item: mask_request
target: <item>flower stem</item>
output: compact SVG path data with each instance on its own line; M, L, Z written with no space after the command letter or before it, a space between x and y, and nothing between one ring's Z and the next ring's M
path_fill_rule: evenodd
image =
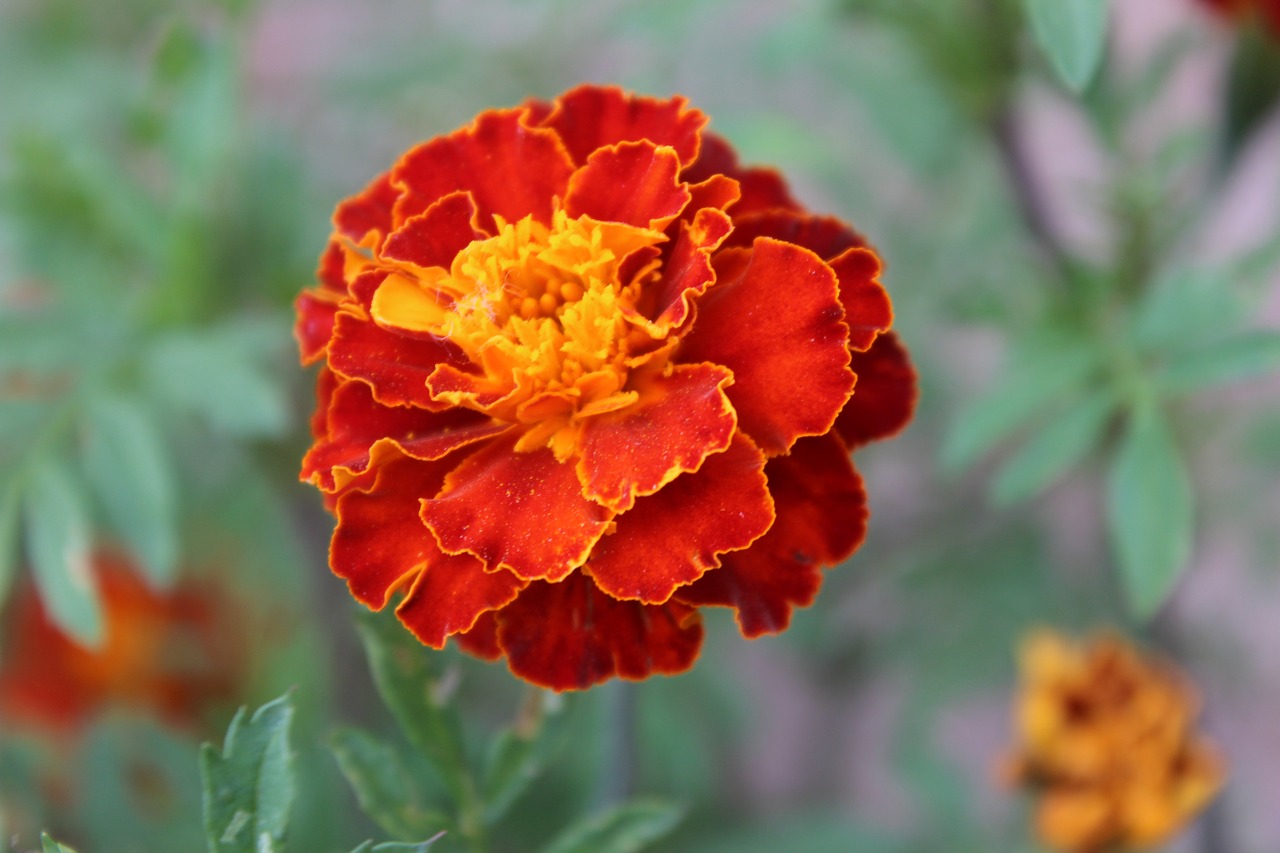
M623 681L616 681L605 687L605 702L606 726L600 784L598 792L598 806L603 809L622 802L633 793L636 762L636 688L634 684Z

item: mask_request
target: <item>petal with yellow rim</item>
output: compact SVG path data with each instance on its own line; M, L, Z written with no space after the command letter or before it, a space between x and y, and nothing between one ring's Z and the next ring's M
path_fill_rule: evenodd
M675 150L669 147L660 147L647 140L624 142L592 152L585 165L573 173L563 205L570 217L588 216L598 221L619 222L642 228L661 230L680 214L691 198L689 190L677 180L680 164Z
M508 571L487 572L477 558L469 554L447 555L437 551L414 581L409 593L396 609L397 616L422 643L440 650L450 636L470 631L482 615L510 603L527 584Z
M583 164L596 149L626 141L647 140L656 145L673 147L682 164L689 165L698 154L700 132L709 119L699 110L688 108L685 99L678 97L665 100L629 95L615 87L582 86L557 98L552 112L541 123L557 132L576 164Z

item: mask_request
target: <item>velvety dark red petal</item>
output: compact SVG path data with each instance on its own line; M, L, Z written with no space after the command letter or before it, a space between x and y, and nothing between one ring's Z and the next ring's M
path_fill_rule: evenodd
M740 630L749 638L786 629L794 606L809 606L821 585L821 568L843 560L859 545L865 533L867 514L864 488L841 440L831 434L797 440L789 455L770 459L765 469L775 504L776 519L772 528L748 549L724 554L721 568L710 571L690 585L677 590L674 597L692 605L715 605L735 607Z
M332 571L346 580L354 598L372 609L381 609L395 590L412 579L433 557L437 562L444 558L434 538L419 517L420 499L435 495L443 485L444 476L457 462L423 461L397 455L380 466L374 487L368 492L348 491L336 501L337 525L330 541L329 560Z
M436 266L449 268L456 255L474 240L485 236L472 225L477 210L468 192L456 192L440 198L422 213L407 220L387 238L380 252L382 258L406 263L423 268Z
M446 408L449 404L433 401L426 382L440 363L465 363L465 357L449 342L425 337L409 337L379 326L371 318L344 311L339 313L329 348L329 363L333 370L345 376L363 380L371 386L374 398L384 405L393 406L409 405L435 410Z
M887 293L877 278L881 268L880 260L871 250L863 248L850 248L829 262L839 279L840 297L845 309L845 320L850 330L850 349L865 352L879 336L891 327L893 319L892 305Z
M444 551L451 553L467 552L479 557L490 571L506 569L525 579L559 580L582 564L609 524L613 513L584 497L572 464L558 462L548 448L525 453L514 451L515 437L497 439L471 456L447 477L445 487L437 498L423 502L421 516L435 533Z
M678 587L694 581L721 563L719 555L747 547L769 529L775 518L764 472L765 456L740 432L726 451L709 456L696 472L683 474L654 494L638 499L632 509L616 518L616 531L599 540L585 568L601 590L614 597L656 604L666 602Z
M294 328L294 334L299 346L301 361L304 365L311 364L323 357L333 332L334 323L341 295L322 288L315 288L301 293L295 301L296 318Z
M509 605L497 612L498 640L514 673L526 680L557 691L586 688L615 676L638 681L655 674L675 674L689 670L698 655L704 631L696 610L675 602L659 606L617 600L598 590L592 580L579 572L558 583L534 581Z
M691 313L691 300L701 294L716 278L710 259L712 253L732 230L732 223L727 215L713 208L704 208L690 221L680 223L679 234L662 269L660 279L645 289L639 309L644 312L647 326L660 338L685 324Z
M640 401L628 408L588 419L581 430L581 455L576 468L582 494L618 512L630 509L638 495L652 494L683 472L696 470L710 454L724 450L729 445L737 423L724 389L733 377L727 369L712 364L678 365L669 377L660 374L634 377L631 388L640 392Z
M373 245L394 228L393 208L400 194L399 190L392 184L390 173L383 173L358 194L341 202L335 210L333 222L339 232L356 244L366 244L371 233L378 236Z
M717 174L722 174L739 182L741 197L729 211L736 217L744 214L781 208L797 211L801 209L792 197L782 177L775 170L764 168L743 168L739 166L736 154L729 143L714 133L704 132L698 160L681 177L691 183L702 182Z
M726 242L726 246L750 246L757 237L764 236L799 245L812 251L825 261L830 261L848 249L867 246L866 239L835 217L813 215L806 212L772 209L747 214L740 205L731 210L734 220L734 232Z
M502 656L502 650L497 641L497 628L496 611L489 610L479 616L471 629L467 631L453 635L453 639L457 642L458 646L468 653L482 659L491 661L496 660Z
M564 202L566 213L573 218L585 215L601 221L619 222L638 227L661 230L685 208L691 198L688 189L676 179L681 166L675 150L669 147L659 147L646 139L597 149L589 157L585 165L572 175Z
M826 433L853 389L854 375L849 369L848 336L834 272L809 250L767 238L758 238L752 250L723 250L716 255L717 283L698 300L698 319L679 351L680 361L707 361L731 368L735 383L727 389L741 428L770 456L785 452L799 436Z
M422 460L439 459L456 449L500 434L511 427L461 408L432 412L414 407L390 407L378 404L366 382L349 380L339 384L330 398L326 430L304 457L301 477L325 491L333 492L368 469L374 450L379 443L402 450L406 454Z
M567 93L556 100L553 112L542 123L558 132L574 162L581 165L596 149L626 141L647 140L656 145L673 147L683 165L693 162L698 153L700 133L708 118L698 110L687 108L687 102L682 96L666 100L630 95L615 87L600 87L585 85Z
M573 165L554 131L527 126L523 109L483 112L471 126L420 145L405 154L392 172L394 182L404 190L395 212L403 221L420 213L445 196L461 190L470 192L479 213L478 226L491 231L491 216L498 215L511 222L531 214L544 223L551 222L553 199L564 195Z
M852 449L872 441L890 437L904 428L913 415L918 395L915 372L908 354L894 332L879 335L866 353L853 353L851 365L857 376L854 393L836 421L835 430Z
M527 584L507 571L486 572L481 562L470 554L446 555L437 551L437 556L430 559L424 569L417 577L407 596L396 609L397 616L422 643L440 650L450 636L471 630L481 615L502 607L512 601Z

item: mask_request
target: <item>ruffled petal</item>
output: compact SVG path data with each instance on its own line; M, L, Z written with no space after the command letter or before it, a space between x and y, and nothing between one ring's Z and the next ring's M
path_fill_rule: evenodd
M588 419L581 431L581 454L576 470L584 496L619 512L630 509L638 495L653 494L683 472L697 470L707 456L728 448L737 422L724 389L732 380L732 374L725 368L709 364L677 365L670 376L654 375L633 379L633 387L640 392L640 402L628 408Z
M558 462L549 449L515 452L515 437L496 440L472 455L447 477L444 489L437 498L423 501L421 515L447 553L471 553L481 559L489 571L508 570L525 579L559 580L583 563L609 524L613 513L584 497L572 465Z
M630 95L615 87L582 86L556 99L553 111L542 123L558 132L574 162L581 165L597 149L621 142L647 140L656 145L673 147L681 163L687 165L698 156L701 129L707 124L707 117L698 110L687 108L687 101L681 97L664 100Z
M768 238L759 238L750 253L738 249L721 251L716 257L717 283L698 300L699 317L678 353L681 361L709 361L732 369L735 379L727 394L738 416L739 426L770 456L785 452L799 436L826 433L853 390L854 376L849 368L848 337L834 271L808 250Z
M304 457L301 478L328 492L339 490L368 470L379 446L385 446L388 452L397 448L415 458L428 461L442 458L454 450L507 431L511 425L496 422L466 410L453 409L441 412L432 412L412 407L387 407L375 401L369 385L357 380L349 380L339 384L332 393L328 405L327 428Z
M422 643L440 650L450 636L472 630L481 615L509 604L528 583L505 571L487 572L480 561L470 554L446 555L438 551L417 577L407 596L396 609L397 616Z
M821 584L820 568L844 560L863 539L868 514L863 486L842 442L833 435L799 439L789 455L770 459L765 469L777 516L771 530L747 549L725 554L722 566L676 592L675 598L693 605L734 606L741 632L748 638L781 631L788 627L793 607L810 605Z
M655 494L638 500L632 509L617 518L615 532L602 538L585 568L602 591L614 597L656 604L666 602L678 587L690 583L720 565L720 554L745 548L767 531L774 520L773 504L764 473L765 455L740 433L726 451L709 456L696 472L683 474Z
M433 557L442 557L435 539L418 516L421 498L434 496L442 486L445 474L456 465L456 460L429 462L398 456L380 466L374 487L368 492L350 490L339 498L336 505L337 523L330 542L329 559L333 572L346 580L354 598L372 609L381 609L394 591L415 577Z
M830 261L848 249L867 247L867 240L840 220L829 216L819 216L799 211L773 209L747 214L740 205L732 209L735 227L734 232L726 242L726 246L749 247L757 237L769 237L801 246L812 251L825 261Z
M704 132L698 159L681 177L692 184L702 182L717 174L724 175L737 181L740 187L740 197L730 210L735 217L749 213L777 209L800 210L798 203L792 198L784 180L775 170L766 168L743 168L739 166L736 154L729 143L714 133Z
M585 215L600 221L619 222L638 227L662 230L684 209L691 197L689 190L677 180L680 165L677 153L670 147L660 147L647 140L626 142L596 150L588 158L586 164L572 175L564 202L566 213L573 218Z
M315 288L301 293L295 301L296 318L294 328L294 334L299 346L301 360L304 365L312 364L323 357L332 337L336 313L342 296L324 288Z
M879 336L891 327L893 319L892 306L887 292L877 279L882 265L873 251L863 248L850 248L829 262L838 277L841 301L845 309L845 321L850 330L850 349L864 353Z
M601 592L589 578L578 572L559 583L532 582L514 602L497 612L498 640L513 673L531 682L558 691L586 688L615 676L639 681L653 674L675 674L688 670L696 659L704 636L701 621L695 610L676 602L658 605L619 601Z
M441 267L448 268L457 254L474 240L486 236L473 226L477 210L469 193L461 191L444 196L430 206L422 213L407 220L387 238L380 252L381 258L405 263L418 268Z
M857 376L854 393L836 421L835 430L852 449L867 443L894 435L904 428L913 415L918 395L915 372L906 350L894 332L888 332L879 336L866 353L853 353L851 365Z
M478 210L480 227L487 231L495 214L512 223L530 214L543 223L551 223L554 197L563 197L573 165L554 131L527 126L525 109L486 111L469 127L422 144L405 154L392 173L392 179L403 192L395 211L403 221L422 212L445 196L461 190L470 192Z
M641 315L632 319L649 330L654 339L664 339L673 329L679 329L690 319L693 299L703 293L716 277L710 258L733 228L730 218L719 210L704 207L691 221L681 222L678 236L657 282L645 290L639 308Z
M502 657L502 651L497 639L497 626L496 611L490 609L480 615L470 630L452 636L459 647L468 653L485 660L493 661Z
M414 406L434 410L446 408L448 404L434 401L426 382L440 363L465 363L465 357L452 345L445 341L429 338L405 336L379 326L366 316L360 316L349 311L341 311L338 315L329 349L329 363L333 370L347 377L363 380L371 387L374 399L387 406Z
M333 221L337 231L357 245L376 247L384 236L394 229L393 209L399 194L398 188L393 186L390 173L383 173L358 194L342 201L335 210Z

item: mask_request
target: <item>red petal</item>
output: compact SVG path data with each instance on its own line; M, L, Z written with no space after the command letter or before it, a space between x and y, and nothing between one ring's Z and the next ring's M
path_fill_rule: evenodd
M393 230L394 225L393 208L401 192L392 183L390 173L385 173L374 180L360 193L341 202L335 210L333 221L338 231L357 245L366 244L366 239L371 233L378 236L371 244L376 246L381 237Z
M332 291L339 295L345 294L347 286L344 273L347 255L342 244L338 240L331 240L322 254L316 275L322 289Z
M473 227L476 208L471 196L465 192L457 192L445 196L434 203L424 212L405 221L403 225L389 236L380 252L382 258L404 262L423 268L436 266L448 268L457 254L469 244L484 235Z
M420 499L435 496L442 486L445 474L456 464L456 460L429 462L398 456L380 466L374 487L370 492L350 491L337 500L336 508L337 524L330 543L329 560L333 573L347 580L352 597L373 609L381 609L395 590L419 572L432 557L442 558L436 541L419 517Z
M482 615L502 607L511 602L527 584L507 571L486 572L479 560L469 554L445 555L437 551L437 555L418 576L405 600L396 609L397 616L422 643L436 649L442 648L449 636L470 631Z
M745 548L767 531L775 519L764 473L765 456L746 437L739 433L726 451L709 456L696 473L683 474L651 496L640 499L631 510L616 519L616 531L599 541L586 567L600 589L613 597L655 604L666 602L678 587L696 580L708 570L720 566L720 554Z
M662 279L644 291L642 310L653 321L643 322L659 339L685 323L691 312L691 300L703 293L716 278L710 259L711 254L732 230L732 223L728 216L718 210L706 208L698 211L692 222L681 222L679 235L662 270Z
M916 375L906 351L895 333L889 332L879 336L866 353L853 353L851 365L857 376L854 393L836 421L835 429L851 449L873 441L892 436L905 427L913 415L917 398Z
M468 631L453 635L454 639L463 650L479 658L492 661L502 657L502 651L497 640L497 628L496 611L490 610L481 614L472 628Z
M732 147L724 139L713 133L703 133L699 159L681 177L691 183L698 183L718 174L734 179L740 184L741 197L731 210L735 217L749 213L780 208L794 210L801 209L791 196L784 180L775 170L763 168L741 168Z
M403 220L419 214L445 196L463 189L470 192L479 212L479 224L486 230L493 214L512 222L531 214L541 222L551 223L553 198L563 196L573 167L554 131L527 126L523 109L483 112L471 126L420 145L405 154L392 172L393 180L405 191L396 212Z
M799 436L827 433L853 388L854 377L848 366L848 329L844 323L834 271L806 249L761 237L749 254L741 250L722 250L716 257L717 283L698 300L698 319L679 352L680 361L708 361L731 368L735 378L727 392L741 427L770 456L785 452Z
M619 601L599 591L589 578L577 572L559 583L532 582L513 603L497 612L498 640L514 673L530 682L559 691L586 688L615 676L639 681L653 674L676 674L690 669L698 654L704 632L696 611L675 601L661 606Z
M757 237L765 236L804 247L812 251L825 261L829 261L848 249L867 246L867 241L838 218L785 210L773 210L746 214L739 205L731 210L734 220L734 232L726 242L726 246L750 246Z
M850 330L850 348L860 352L866 351L879 336L890 328L893 318L892 306L887 293L877 279L882 265L873 251L863 248L850 248L829 262L839 279L840 297L845 309L845 320Z
M581 165L596 149L626 141L648 140L655 145L674 147L682 165L692 163L698 152L700 132L708 120L699 110L686 108L687 101L681 97L664 100L630 95L615 87L596 87L587 85L568 92L556 100L554 112L542 123L558 132L574 162Z
M598 149L591 154L586 164L572 176L564 203L566 212L573 218L585 215L601 221L619 222L637 227L661 230L684 209L690 199L689 190L677 180L680 164L674 148L656 146L647 139Z
M722 567L710 572L691 585L677 591L675 597L690 604L731 606L737 609L737 620L745 637L784 630L789 623L793 606L809 606L821 583L820 568L844 560L860 543L865 533L867 514L863 486L842 442L832 434L798 440L789 455L770 459L765 469L777 516L772 529L746 550L725 554Z
M559 580L582 564L608 525L613 513L584 497L572 465L559 463L549 449L541 449L526 453L514 452L515 438L498 439L471 456L447 476L445 488L437 498L423 502L422 517L448 553L468 552L480 558L490 571L506 569L525 579Z
M344 311L338 314L333 339L329 346L329 362L332 369L344 376L363 380L370 385L375 399L387 406L410 405L439 411L449 404L434 401L426 383L438 364L452 362L464 363L465 359L454 346L444 341L416 336L409 337L379 326L369 318Z
M576 469L583 495L617 511L629 510L638 495L653 494L683 472L697 470L707 456L725 449L732 439L736 421L723 387L733 379L729 371L713 364L678 365L670 376L634 377L630 387L640 392L640 401L628 408L588 419L581 430L581 456Z
M380 444L402 449L405 454L424 460L439 459L456 449L506 431L510 425L495 422L467 410L451 409L441 412L432 412L412 407L387 407L376 402L368 385L358 380L348 380L340 384L333 393L328 406L327 426L323 438L318 439L303 459L301 478L312 482L324 491L334 491L368 469L376 446Z
M323 356L332 336L336 312L342 296L324 288L315 288L301 293L295 301L296 317L294 334L299 346L302 365L307 365L315 362Z

